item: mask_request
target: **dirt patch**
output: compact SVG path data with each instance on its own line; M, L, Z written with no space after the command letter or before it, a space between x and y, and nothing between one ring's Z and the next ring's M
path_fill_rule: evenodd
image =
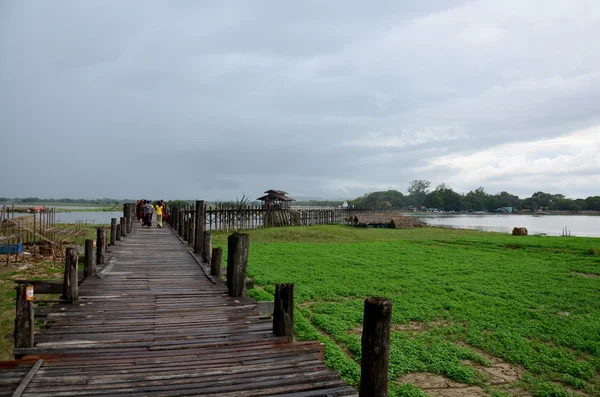
M430 328L428 324L423 322L420 322L412 321L407 324L393 324L391 328L392 331L415 332L422 332L426 331Z
M31 264L27 264L17 263L12 262L7 265L5 259L5 255L4 258L0 257L0 274L9 273L24 269L31 266Z
M392 331L423 332L435 327L446 327L453 326L454 322L446 320L440 319L437 319L427 322L412 321L407 324L396 324L392 325Z
M397 382L400 385L411 383L433 397L489 397L491 394L484 391L481 387L463 384L449 379L443 376L430 373L410 373L398 379Z
M485 374L489 379L489 384L493 386L510 383L521 380L523 378L524 370L519 367L502 361L496 358L493 359L500 361L495 363L492 367L487 367L469 360L463 360L461 364L467 365ZM487 356L486 358L491 361Z
M589 273L573 272L574 275L581 276L589 278L598 277L598 275L597 274Z
M304 308L308 308L315 302L314 300L310 300L299 304L296 306L300 309Z
M497 387L508 386L508 385L522 380L525 372L525 369L521 366L509 363L498 357L489 354L479 348L471 346L461 342L456 342L457 345L473 350L492 364L490 367L488 367L470 360L462 360L462 364L467 365L484 374L488 377L488 385ZM521 389L512 387L510 391L511 395L516 396L530 396L529 393Z

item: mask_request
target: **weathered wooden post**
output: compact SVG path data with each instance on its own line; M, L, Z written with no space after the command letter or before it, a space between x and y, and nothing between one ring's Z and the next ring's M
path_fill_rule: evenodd
M120 237L125 237L127 234L127 222L125 217L120 217Z
M104 252L105 240L105 231L104 227L100 227L98 228L97 228L96 251L96 263L99 264L104 264L105 258Z
M74 301L78 300L78 257L76 249L70 247L66 248L65 269L64 273L63 290L62 299Z
M362 337L361 377L359 395L361 397L389 397L388 388L388 370L390 346L390 338L392 311L392 301L382 298L366 298L364 306L364 319Z
M116 225L116 241L121 241L121 225L122 224L118 223Z
M123 223L122 221L122 225L121 229L124 237L125 236L129 234L129 227L128 225L130 213L129 208L129 203L124 203L123 208L123 217L125 218L125 222Z
M204 231L203 238L202 260L207 263L211 263L212 241L212 232L210 231Z
M177 232L178 232L179 236L183 236L184 224L185 219L185 215L183 210L180 210L178 215L179 217Z
M172 224L173 229L177 232L178 230L179 214L180 208L179 206L175 208L174 207L174 211L172 215L173 219L173 226Z
M84 279L96 273L96 261L94 255L94 241L90 239L85 239L85 258L84 275Z
M188 245L193 247L195 242L194 232L195 228L195 214L193 214L190 218L188 222L188 235L187 242L188 240Z
M229 296L236 297L243 296L245 288L245 282L247 267L248 257L249 235L235 232L228 237L228 248L227 271L227 284Z
M188 241L189 223L189 219L190 218L186 217L184 219L184 224L182 230L182 238L184 241Z
M292 340L294 335L293 331L294 323L294 284L277 284L276 286L274 302L273 323L273 331L276 336L285 336Z
M27 299L27 290L28 286L20 284L15 288L16 292L16 311L14 333L14 342L15 348L34 348L34 318L33 301ZM29 288L33 288L31 285Z
M128 229L128 234L131 234L133 230L133 223L135 222L136 216L138 214L135 213L136 209L136 203L133 203L129 204L129 210Z
M222 261L223 250L221 247L217 247L212 249L211 265L211 276L213 276L217 278L220 278L221 273Z
M203 244L203 236L205 229L205 204L203 200L196 200L195 217L195 229L194 236L195 240L194 245L194 251L197 255L202 256Z
M116 244L117 228L117 219L115 218L111 218L111 228L110 245L112 246Z

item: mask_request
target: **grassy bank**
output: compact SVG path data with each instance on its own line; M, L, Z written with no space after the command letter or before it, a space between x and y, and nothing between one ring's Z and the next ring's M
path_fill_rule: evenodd
M249 274L260 288L251 294L260 299L272 299L275 283L291 282L296 284L296 332L300 338L319 339L326 343L327 363L341 372L355 386L359 381L360 337L364 298L371 296L385 296L394 302L389 379L392 392L399 395L421 395L421 391L406 382L414 372L436 374L459 383L478 386L489 393L500 396L526 392L536 396L600 395L597 375L600 368L600 308L597 303L600 286L600 240L591 238L545 237L517 237L494 233L433 228L408 230L360 229L341 226L317 226L258 230L251 232ZM500 384L490 373L500 363L518 375ZM226 247L226 234L215 234L214 241Z

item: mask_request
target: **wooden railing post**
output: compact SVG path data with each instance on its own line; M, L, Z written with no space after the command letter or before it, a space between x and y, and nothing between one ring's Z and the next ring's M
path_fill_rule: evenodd
M361 377L359 395L361 397L389 397L388 388L388 371L390 347L390 338L392 311L392 302L383 298L366 298L364 306L364 318L362 340Z
M129 230L130 210L129 203L124 203L123 208L123 216L125 219L124 225L122 221L122 227L121 227L123 235L124 236L128 235L130 233Z
M235 232L228 237L228 248L227 271L227 284L229 296L236 297L243 296L245 288L245 281L247 268L248 258L249 235Z
M179 219L178 222L178 226L177 231L179 235L179 236L183 236L184 224L184 211L182 210L180 210L178 214Z
M136 203L130 203L128 206L128 234L131 234L133 230L133 223L135 222L136 216L135 212L136 208Z
M84 275L84 279L96 273L96 264L94 248L94 241L90 239L85 239L85 258Z
M103 251L105 256L108 250L109 239L108 236L108 230L105 228L103 231L104 240L103 238L104 244Z
M104 227L100 227L98 228L97 228L96 251L96 263L99 264L104 264L105 262L104 248L105 244L105 231Z
M63 293L62 295L63 299L68 300L74 301L78 300L78 257L76 249L70 247L66 249L65 268L63 286Z
M204 231L203 237L203 241L202 260L207 263L211 263L212 243L212 235L211 231Z
M274 302L273 323L273 331L276 336L285 336L293 340L294 314L294 284L277 284L276 286Z
M221 272L222 262L223 248L219 247L217 247L212 249L211 266L211 276L218 278L220 278Z
M16 292L16 311L14 333L14 342L15 348L34 348L34 317L33 302L27 300L26 294L27 286L23 284L20 284L15 288Z
M203 236L205 229L205 204L203 200L196 200L195 217L195 229L194 236L195 240L194 245L194 251L197 255L201 256L203 247Z
M125 217L120 217L120 237L125 237L127 234L127 222Z
M195 236L194 238L195 228L195 213L191 213L194 215L190 217L190 218L188 222L188 235L187 242L188 240L188 245L193 247L195 242Z
M116 225L116 241L121 241L121 225L122 224L118 223Z
M117 219L115 218L111 218L111 228L110 245L112 246L116 244L117 228Z
M186 216L184 219L182 231L182 239L185 241L190 241L188 240L189 224L189 218Z

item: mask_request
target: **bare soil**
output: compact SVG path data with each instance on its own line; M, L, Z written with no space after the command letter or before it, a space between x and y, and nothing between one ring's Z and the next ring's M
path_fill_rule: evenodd
M431 373L412 373L404 376L397 380L398 384L402 384L411 383L433 397L487 397L491 395L484 391L483 388L476 386L462 384L446 378L442 376Z
M468 360L463 360L462 364L470 366L476 370L486 375L488 379L487 385L509 392L512 396L525 397L531 396L529 393L513 385L515 383L522 380L525 371L522 367L508 363L497 357L488 354L482 350L462 343L456 343L462 346L472 349L492 363L492 367L487 367L478 363ZM404 384L410 382L425 392L433 397L456 397L463 396L468 397L491 396L491 393L485 391L482 387L464 384L451 380L441 375L429 373L411 373L402 377L397 380L398 384Z

